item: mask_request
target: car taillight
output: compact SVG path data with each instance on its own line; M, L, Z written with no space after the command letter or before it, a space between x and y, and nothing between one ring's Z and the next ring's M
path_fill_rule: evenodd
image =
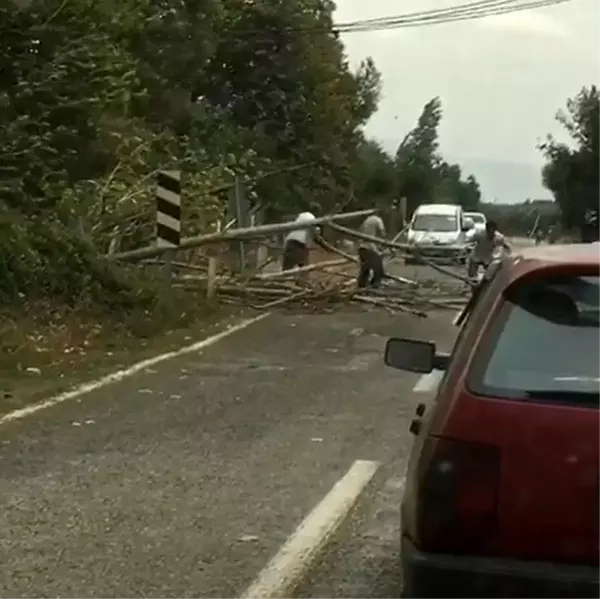
M497 512L497 500L500 472L500 453L496 447L429 436L424 442L419 471L417 508L417 543L424 549L435 552L468 553L475 551L483 551L495 532Z

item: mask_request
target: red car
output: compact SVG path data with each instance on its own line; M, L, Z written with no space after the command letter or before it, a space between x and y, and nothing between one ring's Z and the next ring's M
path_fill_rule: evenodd
M407 597L599 597L599 551L600 261L598 244L538 246L506 260L483 289L462 326L451 355L440 355L432 342L391 338L386 345L386 365L422 374L437 369L446 371L434 399L418 406L410 428L416 438L409 461L402 510L402 545L403 595Z

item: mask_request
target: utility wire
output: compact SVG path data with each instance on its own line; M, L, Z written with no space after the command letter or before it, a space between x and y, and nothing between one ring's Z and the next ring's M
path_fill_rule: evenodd
M443 8L405 13L397 15L338 23L331 23L307 28L287 27L278 28L280 32L315 33L334 33L332 34L366 32L413 27L421 27L431 25L444 24L496 16L528 10L540 9L573 1L574 0L471 0L471 1ZM246 30L237 32L240 35L261 35L265 30Z
M333 31L339 33L349 33L375 31L451 23L467 20L471 20L529 10L543 8L568 2L573 0L534 0L523 3L517 4L512 0L497 0L493 2L485 2L471 3L437 11L429 11L425 13L411 13L375 20L371 19L333 25Z
M523 1L521 0L478 0L441 8L410 12L392 16L363 19L346 23L338 23L336 27L351 27L357 25L365 25L386 23L391 20L402 19L420 18L431 16L447 16L474 9L483 9L492 8L497 6L514 5Z

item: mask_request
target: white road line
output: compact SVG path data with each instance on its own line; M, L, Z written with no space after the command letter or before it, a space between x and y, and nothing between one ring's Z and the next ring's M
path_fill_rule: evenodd
M429 373L421 376L413 388L413 392L418 393L430 393L436 391L444 375L444 371L440 370L434 370Z
M90 382L78 386L68 391L43 401L9 412L0 418L0 426L27 416L69 400L74 399L115 382L120 381L145 369L164 361L186 354L200 351L218 342L226 337L268 317L270 313L265 313L255 317L244 320L218 333L200 341L173 351L167 352L139 362L125 369L120 370Z
M260 573L255 580L241 596L245 599L263 599L279 597L291 597L294 591L333 539L336 532L352 512L360 498L373 480L380 467L380 462L357 460L318 505L314 508Z

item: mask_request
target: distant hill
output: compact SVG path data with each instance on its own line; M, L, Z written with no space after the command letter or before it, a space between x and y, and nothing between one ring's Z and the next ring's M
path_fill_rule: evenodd
M459 163L465 174L473 174L481 185L484 201L490 202L496 199L501 203L520 203L527 199L550 199L552 195L542 186L541 175L541 169L539 165L506 161L461 157L448 157L450 161Z

